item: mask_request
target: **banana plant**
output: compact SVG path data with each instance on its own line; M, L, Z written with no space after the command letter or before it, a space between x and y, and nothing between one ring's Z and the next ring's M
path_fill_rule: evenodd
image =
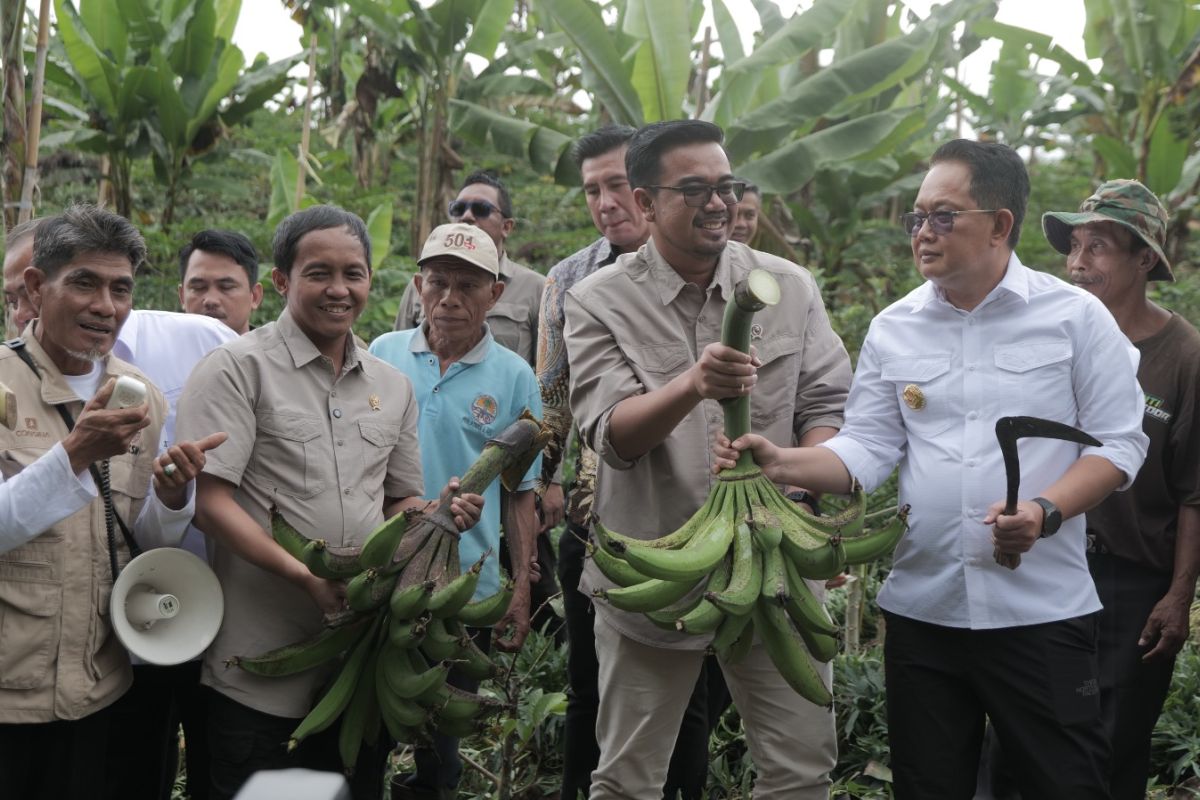
M71 146L107 156L117 212L127 216L133 212L130 170L134 159L150 155L157 177L166 187L159 223L169 228L190 161L212 149L230 127L258 108L283 88L294 59L271 63L260 57L247 69L244 56L231 40L242 0L121 0L115 4L106 0L55 0L58 40L53 52L54 68L47 70L47 79L56 82L63 97L78 96L81 106L73 109L62 99L55 106L68 112L71 124L44 138L43 147Z

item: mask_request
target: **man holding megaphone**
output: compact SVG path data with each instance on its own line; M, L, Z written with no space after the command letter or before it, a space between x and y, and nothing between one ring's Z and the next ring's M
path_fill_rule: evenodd
M225 440L224 432L177 444L159 455L156 447L167 406L162 396L136 369L109 354L132 305L134 274L147 255L143 238L125 218L90 206L76 206L39 224L34 240L32 265L23 273L26 295L41 315L25 329L25 338L0 347L0 381L12 391L18 407L14 426L0 428L0 704L0 796L37 799L89 795L103 784L109 707L131 684L129 661L110 624L108 604L114 578L136 548L178 544L194 512L192 481L203 468L207 452Z

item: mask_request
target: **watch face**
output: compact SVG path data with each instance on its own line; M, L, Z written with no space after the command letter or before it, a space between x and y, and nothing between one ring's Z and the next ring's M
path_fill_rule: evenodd
M1062 516L1061 512L1054 503L1043 498L1036 498L1035 502L1042 506L1044 512L1044 516L1042 528L1042 536L1050 535L1056 533L1060 528L1062 521Z

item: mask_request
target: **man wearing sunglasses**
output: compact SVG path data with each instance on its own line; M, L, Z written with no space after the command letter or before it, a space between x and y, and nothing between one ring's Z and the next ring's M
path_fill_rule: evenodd
M495 244L500 256L500 281L504 287L502 295L487 315L487 321L496 342L515 352L533 367L536 363L537 330L544 276L510 259L506 254L505 243L515 226L510 196L504 184L490 171L477 171L467 176L456 198L448 206L449 221L470 224L485 231ZM403 330L419 327L424 320L419 296L411 282L403 294L394 330Z
M746 185L732 175L720 127L696 119L649 124L633 135L625 155L626 172L637 210L650 227L649 242L575 284L566 294L564 339L570 368L570 406L582 440L599 456L592 513L604 525L640 539L653 539L680 527L706 500L713 481L708 448L723 425L719 400L752 393L752 428L782 445L813 444L831 437L839 426L850 377L849 357L830 325L812 274L794 264L729 241L734 214ZM597 600L594 623L599 692L596 732L601 755L591 778L590 800L661 797L672 749L712 638L664 631L639 614L628 614ZM757 771L754 795L759 800L823 800L829 795L829 772L837 761L833 714L806 701L787 685L759 642L738 664L720 664L746 728L748 745ZM735 287L754 267L769 271L781 285L784 302L755 315L753 357L720 344L721 319ZM589 560L579 585L584 594L612 587Z
M917 270L928 281L875 317L862 347L841 433L820 447L782 450L754 435L717 450L717 466L728 467L736 451L750 447L767 476L824 491L845 492L854 477L870 491L899 467L899 503L912 505L909 526L878 599L886 620L885 669L893 786L896 798L972 798L986 713L1012 763L1024 798L1110 798L1106 773L1112 754L1100 717L1100 678L1096 655L1099 600L1086 563L1084 512L1132 482L1146 456L1142 395L1133 372L1136 357L1107 308L1087 292L1024 266L1015 253L1029 193L1029 178L1019 154L1002 144L955 140L936 150L911 212L903 216ZM999 417L1028 416L1052 420L1092 433L1104 446L1092 447L1050 438L1024 438L1020 444L1020 492L1015 514L1005 512L1006 470L994 431Z

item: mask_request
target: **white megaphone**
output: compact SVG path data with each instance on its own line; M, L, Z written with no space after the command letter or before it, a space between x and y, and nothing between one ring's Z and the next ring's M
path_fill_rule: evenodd
M113 627L119 639L128 651L151 665L174 665L193 659L205 650L215 637L223 616L224 603L219 581L205 562L194 554L181 549L166 547L148 551L134 559L120 573L111 594L111 616Z

